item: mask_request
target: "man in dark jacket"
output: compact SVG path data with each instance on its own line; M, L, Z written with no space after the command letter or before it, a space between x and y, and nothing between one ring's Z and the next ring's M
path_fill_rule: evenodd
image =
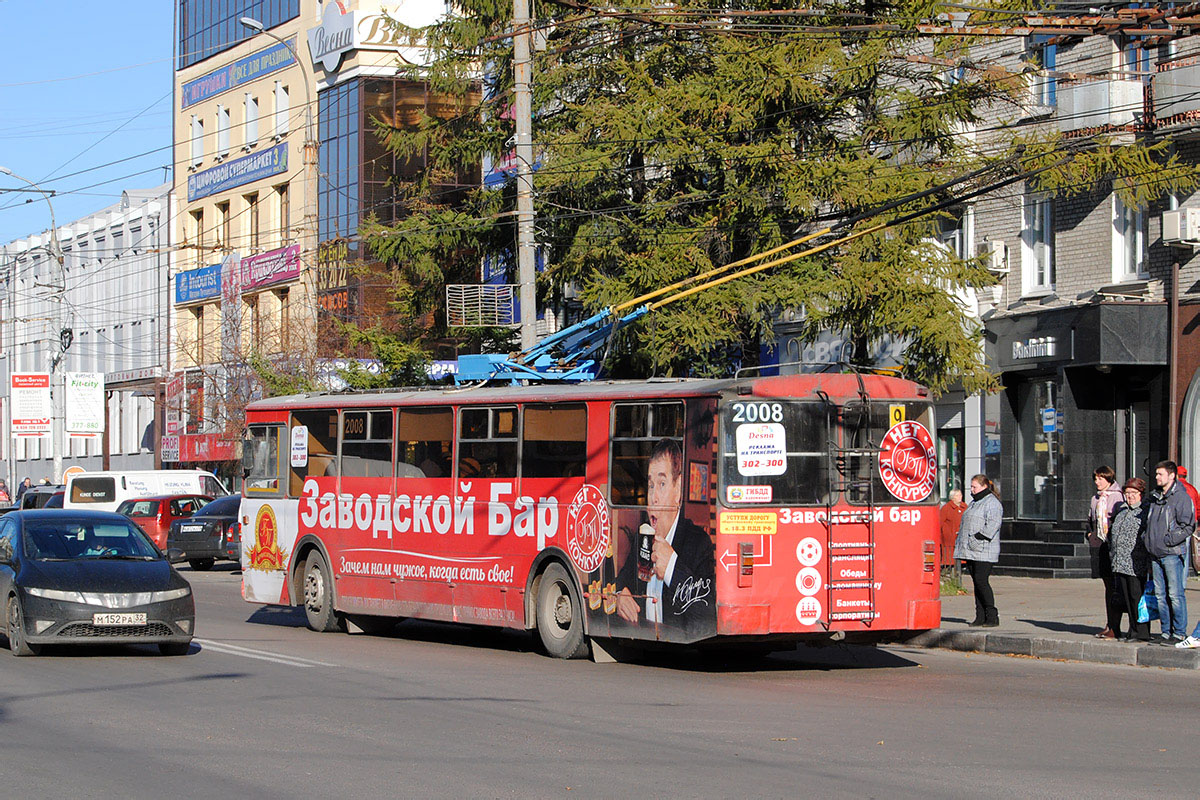
M1145 538L1147 549L1151 557L1151 568L1159 610L1164 644L1182 641L1187 635L1187 612L1185 595L1185 549L1196 525L1195 509L1191 500L1177 480L1177 465L1171 461L1162 461L1155 466L1155 478L1159 489L1151 495Z

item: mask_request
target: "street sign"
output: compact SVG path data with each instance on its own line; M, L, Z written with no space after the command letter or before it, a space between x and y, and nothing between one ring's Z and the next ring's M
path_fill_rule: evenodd
M1043 433L1054 433L1057 429L1057 413L1055 408L1050 407L1042 409L1042 429Z

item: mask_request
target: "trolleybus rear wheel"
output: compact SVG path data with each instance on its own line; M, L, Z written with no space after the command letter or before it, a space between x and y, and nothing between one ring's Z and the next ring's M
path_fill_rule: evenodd
M551 563L541 576L537 595L536 622L540 640L547 653L553 657L567 659L583 657L587 651L582 612L582 605L575 589L572 577L560 563Z
M332 632L340 629L341 621L333 606L332 585L331 575L323 557L319 552L314 551L307 559L304 571L303 596L307 623L312 630L320 632Z

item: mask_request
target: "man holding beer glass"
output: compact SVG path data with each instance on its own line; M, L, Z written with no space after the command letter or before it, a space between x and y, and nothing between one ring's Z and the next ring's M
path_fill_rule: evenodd
M712 541L705 531L681 514L683 458L682 449L676 440L664 438L655 443L648 462L647 521L640 526L628 557L618 577L617 614L628 622L639 625L644 613L645 621L681 629L694 637L712 633L715 622L715 561ZM632 588L643 588L644 592L635 593Z

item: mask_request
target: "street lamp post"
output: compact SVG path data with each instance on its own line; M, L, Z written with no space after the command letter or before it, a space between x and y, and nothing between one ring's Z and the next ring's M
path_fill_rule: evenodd
M305 192L304 215L302 232L301 263L305 262L305 257L315 252L316 228L316 209L315 196L317 180L317 157L319 144L315 129L311 89L306 74L303 80L305 95L305 138L303 146L303 160L305 179ZM302 62L293 44L268 30L260 20L249 17L241 17L239 22L248 29L266 35L287 48L298 66ZM316 285L313 281L309 307L313 310L313 328L315 337L316 317ZM308 263L312 268L315 264L311 258Z
M50 197L53 193L6 167L0 166L0 173L20 180L42 195L49 210L51 223L49 252L59 269L60 283L55 292L53 299L55 303L54 326L57 330L56 335L52 336L49 354L49 367L52 397L52 442L53 480L56 484L62 481L62 462L64 446L64 387L61 381L59 367L70 341L64 336L63 307L66 284L63 253L58 239L56 221ZM10 286L10 291L14 291L16 286Z

